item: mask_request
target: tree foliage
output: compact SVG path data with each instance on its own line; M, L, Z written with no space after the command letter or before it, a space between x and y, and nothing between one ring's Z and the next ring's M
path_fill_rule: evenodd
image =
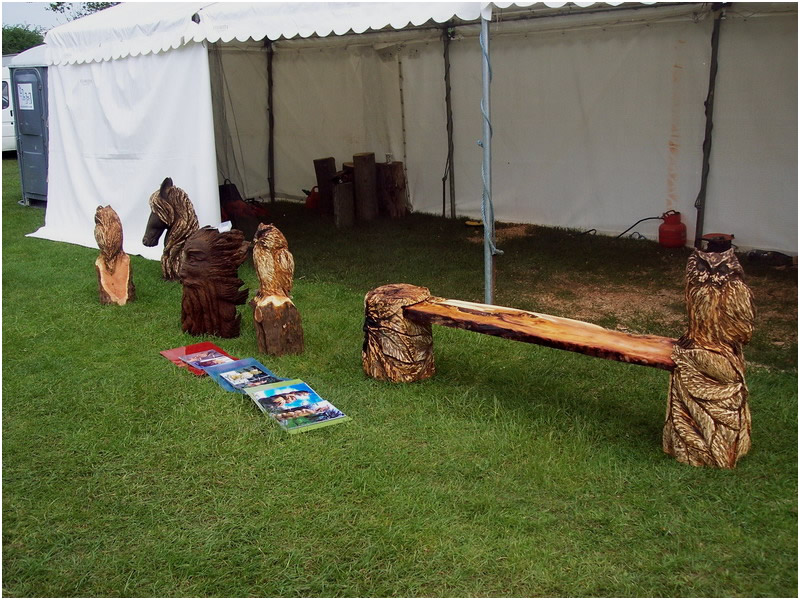
M48 10L62 14L70 21L83 17L119 4L119 2L49 2Z
M2 25L2 55L16 54L43 43L43 38L42 31L38 28L27 25Z

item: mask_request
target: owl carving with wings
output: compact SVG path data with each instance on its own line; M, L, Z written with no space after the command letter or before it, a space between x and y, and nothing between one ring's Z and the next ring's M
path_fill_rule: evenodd
M681 337L672 355L676 365L671 378L666 419L663 435L664 451L676 457L679 461L694 465L733 468L740 457L747 453L751 445L751 419L744 370L743 346L752 338L755 316L753 294L744 281L744 272L732 248L720 253L696 251L690 257L687 265L686 294L689 324L687 333Z

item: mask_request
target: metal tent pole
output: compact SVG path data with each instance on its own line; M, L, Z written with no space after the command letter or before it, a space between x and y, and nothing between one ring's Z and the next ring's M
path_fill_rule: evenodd
M486 304L494 304L494 255L496 251L494 244L494 215L491 192L491 142L492 132L490 118L490 94L491 72L489 60L489 21L482 17L481 22L480 42L482 61L482 91L481 110L483 117L483 137L480 144L483 150L482 173L483 186L482 209L484 236L484 274L485 284L484 298Z

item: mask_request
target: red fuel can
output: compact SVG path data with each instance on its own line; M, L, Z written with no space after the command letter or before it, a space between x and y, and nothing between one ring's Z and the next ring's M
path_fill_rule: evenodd
M686 245L686 227L681 221L680 213L673 210L665 212L662 216L663 222L659 228L659 244L664 247L673 248L682 247Z

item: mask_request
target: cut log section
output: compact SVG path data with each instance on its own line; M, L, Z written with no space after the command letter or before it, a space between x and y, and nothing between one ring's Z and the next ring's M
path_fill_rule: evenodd
M631 334L606 329L597 325L575 320L504 307L437 298L404 307L404 314L413 321L437 324L580 353L596 357L669 370L674 368L675 364L671 356L677 340L667 337Z
M354 196L356 221L367 222L374 220L378 215L377 184L377 174L374 153L362 153L354 155Z
M354 222L354 212L353 185L352 181L347 183L341 183L334 186L334 221L337 229L347 228L353 226Z
M97 258L95 265L98 278L99 298L101 304L111 304L124 305L135 300L135 290L129 256L125 254L117 258L113 270L110 270L101 256Z
M276 356L287 354L301 354L304 349L304 338L300 314L290 298L283 296L269 296L265 298L255 299L251 301L254 311L254 319L259 351L265 354Z
M393 219L407 216L406 182L403 162L395 161L388 163L380 163L376 164L377 172L377 180L379 213Z
M376 379L397 382L414 382L431 377L435 371L431 325L427 323L417 323L405 317L403 310L406 306L418 304L430 298L430 292L426 288L403 284L392 284L374 289L365 296L365 321L364 326L365 338L362 350L362 366L367 375Z
M327 215L333 214L333 193L334 179L336 175L336 163L333 157L317 159L313 161L320 198L320 213Z

